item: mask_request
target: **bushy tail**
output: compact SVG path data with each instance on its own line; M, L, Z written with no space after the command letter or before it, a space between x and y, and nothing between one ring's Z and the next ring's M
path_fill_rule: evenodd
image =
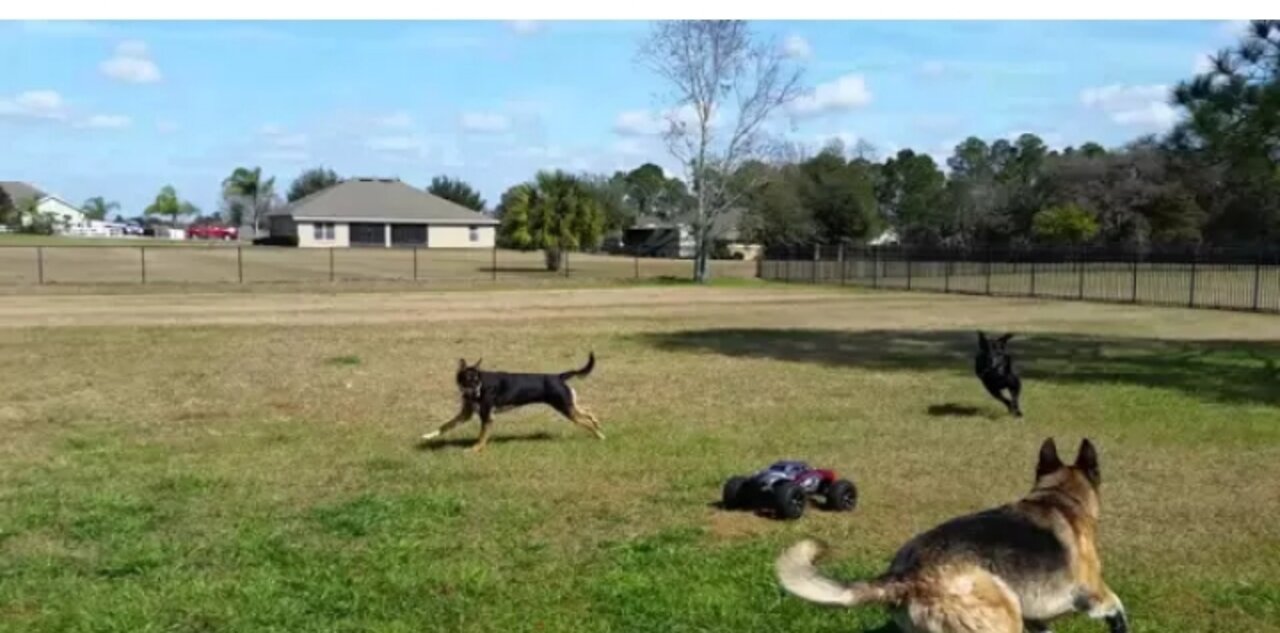
M589 357L587 363L582 368L565 372L560 374L560 378L563 380L568 380L577 377L586 377L592 372L595 362L594 352L593 351L589 353Z
M817 541L805 540L790 547L780 555L776 562L776 572L783 587L789 592L805 600L829 606L850 607L868 603L899 603L905 595L905 588L900 584L881 581L857 582L846 585L821 575L812 563L823 549Z

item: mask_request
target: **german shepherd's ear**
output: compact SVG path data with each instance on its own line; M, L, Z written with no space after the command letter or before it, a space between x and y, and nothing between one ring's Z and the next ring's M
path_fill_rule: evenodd
M978 339L978 343L980 350L985 351L989 349L990 345L988 339L983 331L977 331Z
M481 364L483 359L479 358L472 366L473 369L478 369Z
M1054 439L1050 438L1045 440L1040 449L1036 472L1037 479L1060 469L1064 466L1059 457Z
M1012 333L1007 333L998 338L997 341L1002 344L1006 344L1012 338L1014 334Z
M1081 471L1090 481L1095 487L1100 485L1101 481L1098 457L1097 451L1093 444L1088 438L1084 438L1081 442L1075 464L1075 467Z
M464 357L459 359L458 371L462 371L466 369L467 369L467 364Z

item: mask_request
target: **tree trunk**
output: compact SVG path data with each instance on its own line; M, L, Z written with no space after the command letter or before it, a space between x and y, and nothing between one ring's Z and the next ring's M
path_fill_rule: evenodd
M555 249L549 248L544 250L545 265L548 271L555 272L559 271L561 269L563 257L561 249Z

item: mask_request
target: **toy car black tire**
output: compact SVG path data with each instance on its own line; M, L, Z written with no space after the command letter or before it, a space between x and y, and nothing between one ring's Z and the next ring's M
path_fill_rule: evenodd
M741 508L745 505L744 501L744 486L748 483L749 479L745 477L735 476L728 479L724 485L722 495L722 507L727 510L732 510Z
M794 520L799 518L803 515L807 501L807 497L803 489L793 482L789 481L781 481L773 489L773 508L778 518L786 520Z
M833 511L851 511L857 506L857 490L853 483L847 480L840 479L831 482L826 488L824 493L825 499L824 508Z

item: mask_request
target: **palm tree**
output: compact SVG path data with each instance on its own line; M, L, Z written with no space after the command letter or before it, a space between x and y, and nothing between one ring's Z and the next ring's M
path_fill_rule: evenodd
M230 176L223 181L224 197L241 197L246 201L252 222L252 234L256 239L259 226L260 214L264 206L272 200L274 195L274 177L262 180L262 171L260 167L251 168L237 167Z
M121 207L117 202L111 201L106 201L104 197L100 196L88 198L82 206L86 219L97 220L104 220L111 210L117 210Z
M547 270L560 270L563 252L597 244L601 237L605 221L605 215L597 198L581 179L561 171L538 173L533 182L517 185L504 193L501 211L502 221L500 230L507 245L517 248L543 249L545 253Z

